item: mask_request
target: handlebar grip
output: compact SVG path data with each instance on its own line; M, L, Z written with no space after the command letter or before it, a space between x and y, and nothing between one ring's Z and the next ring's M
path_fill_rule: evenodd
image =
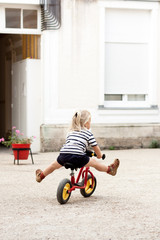
M87 149L86 151L86 155L90 157L95 156L94 154L96 154L92 151Z
M92 157L94 156L97 157L96 153L92 151L87 149L86 152L87 156ZM104 160L106 156L105 155L104 153L102 156L102 160Z
M96 153L94 151L93 153L92 157L93 156L97 157Z

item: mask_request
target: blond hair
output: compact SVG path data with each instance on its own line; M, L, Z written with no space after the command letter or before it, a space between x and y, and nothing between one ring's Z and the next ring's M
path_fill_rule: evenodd
M86 127L84 126L89 120L91 116L90 112L86 110L81 110L83 111L76 111L72 118L72 123L70 129L72 131L82 131L80 130Z

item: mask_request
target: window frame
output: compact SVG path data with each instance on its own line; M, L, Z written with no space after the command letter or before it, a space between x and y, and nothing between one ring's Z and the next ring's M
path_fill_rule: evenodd
M0 23L0 31L3 35L3 33L9 34L7 33L14 34L41 34L41 10L40 5L30 5L18 4L14 5L9 4L5 4L5 6L3 5L2 7L0 4L0 14L2 21ZM6 19L5 10L6 8L15 9L21 9L21 13L20 28L7 28L6 25ZM23 10L36 10L37 12L37 28L31 29L33 28L23 28Z
M157 20L158 12L158 3L132 2L133 1L127 2L115 2L109 1L105 2L100 0L99 5L99 23L100 27L99 42L99 64L100 68L99 73L100 84L99 89L99 104L100 108L104 107L105 108L140 108L138 109L145 108L151 108L156 105L158 100L157 97L157 61L156 57L157 57L156 53L157 45L157 35L156 30L158 22ZM149 51L150 52L149 59L150 74L149 77L149 90L146 94L146 101L105 101L104 96L105 92L104 88L105 80L105 18L106 10L113 9L124 9L147 10L151 10L151 25L150 32ZM120 92L116 94L121 94ZM139 93L134 93L137 94Z
M119 94L117 95L122 95L122 100L116 101L115 99L114 101L110 100L106 101L104 99L104 107L109 107L109 108L113 107L113 108L117 107L124 108L122 107L127 108L135 108L133 107L138 108L136 107L141 108L148 108L150 107L148 99L148 95L146 94L134 94L137 95L145 95L145 100L143 101L137 101L139 100L134 101L128 100L128 96L133 94Z

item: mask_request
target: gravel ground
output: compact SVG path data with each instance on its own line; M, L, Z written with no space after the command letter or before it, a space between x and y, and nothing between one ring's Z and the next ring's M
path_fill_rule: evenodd
M56 193L59 182L64 178L69 177L70 171L63 168L54 172L40 183L35 182L35 170L38 168L44 169L57 157L58 153L41 153L34 156L34 165L31 164L31 160L24 161L20 161L20 165L13 164L13 156L9 150L5 151L0 149L0 230L0 240L46 240L51 239L56 240L60 240L64 239L69 240L73 239L78 240L91 240L95 239L102 240L160 240L160 149L144 149L132 150L104 151L107 156L105 163L110 164L114 158L119 158L121 162L118 174L114 177L97 171L92 169L97 179L97 187L93 195L89 198L85 198L80 194L79 189L73 192L67 204L61 205L57 202Z

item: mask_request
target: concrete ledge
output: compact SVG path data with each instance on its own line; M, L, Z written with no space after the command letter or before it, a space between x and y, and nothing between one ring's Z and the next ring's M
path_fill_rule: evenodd
M52 124L45 124L47 125L42 125L40 129L41 141L41 150L42 152L59 151L61 147L62 147L65 142L66 137L68 130L68 125L58 124L60 125Z
M160 144L160 124L92 124L92 131L101 149L109 149L110 147L114 147L114 149L119 149L140 148L146 148L150 147L152 141L155 140ZM46 124L41 126L41 152L59 151L62 146L65 142L66 137L68 130L68 125L58 124L60 125L54 124L49 124L51 125Z

